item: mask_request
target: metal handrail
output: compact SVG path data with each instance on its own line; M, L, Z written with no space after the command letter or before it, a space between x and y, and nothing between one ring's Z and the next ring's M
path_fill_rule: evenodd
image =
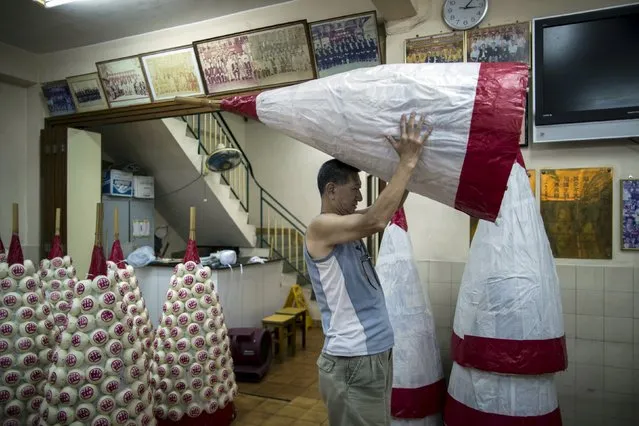
M244 168L246 172L260 192L260 226L261 234L259 240L259 246L264 248L264 244L270 247L273 252L282 259L302 277L306 282L310 282L307 277L307 273L304 267L300 268L297 260L294 262L289 259L274 245L263 235L264 229L264 206L269 207L294 229L298 233L303 236L306 231L306 225L283 205L269 192L259 183L254 173L252 165L248 157L235 137L228 124L220 112L211 112L212 117L217 123L231 145L241 153L241 164ZM197 131L191 127L186 117L181 117L187 124L188 131L198 140L199 147L206 155L210 154L202 143L200 120L201 114L197 114ZM222 173L221 178L229 187L234 196L240 201L240 205L248 212L250 195L248 177L246 180L246 207L242 202L241 198L232 187L226 177ZM267 235L270 235L270 230L267 230Z
M292 221L294 220L300 228L306 230L306 225L284 206L269 192L260 184L255 176L252 166L247 156L235 138L226 121L220 112L214 112L213 114L221 125L226 134L231 140L235 148L236 148L241 152L243 160L246 160L249 173L253 181L260 190L262 194L265 194L275 202L278 206L281 209L293 219L293 220L288 220L292 225L296 224Z

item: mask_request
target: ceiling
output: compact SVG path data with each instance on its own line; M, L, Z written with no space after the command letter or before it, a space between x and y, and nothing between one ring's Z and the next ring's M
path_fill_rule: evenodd
M288 1L289 0L101 0L81 1L47 9L32 0L0 0L0 42L7 44L35 53L48 53L107 41L205 20Z

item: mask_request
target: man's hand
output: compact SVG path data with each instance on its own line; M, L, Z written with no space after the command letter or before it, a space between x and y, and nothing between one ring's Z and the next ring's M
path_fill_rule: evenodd
M413 167L417 164L423 147L424 141L429 137L433 130L431 126L425 125L425 117L423 114L416 124L416 115L414 111L410 116L407 124L406 115L402 115L400 122L400 127L401 135L399 141L391 136L385 136L400 157L400 162L404 162ZM427 131L422 132L425 126Z

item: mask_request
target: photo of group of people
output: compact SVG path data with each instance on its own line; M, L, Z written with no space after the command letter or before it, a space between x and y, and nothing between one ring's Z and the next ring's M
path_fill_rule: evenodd
M197 61L192 46L189 46L181 48L142 56L142 60L147 79L152 93L153 100L162 100L171 99L177 96L191 96L204 94L204 90L198 70L197 65Z
M509 24L496 27L482 28L469 31L467 35L467 62L519 62L530 63L530 25L527 21L523 23Z
M450 33L406 40L405 52L406 54L405 63L441 63L464 62L464 39L462 33Z
M140 104L172 99L177 96L220 95L298 83L359 68L380 65L382 61L376 12L372 11L310 23L302 20L194 42L190 45L95 63L98 72L66 78L71 93L70 104L59 95L52 92L45 94L46 100L56 114L64 114Z
M310 25L315 60L319 78L359 68L374 66L381 64L376 14L372 12L366 14L353 16L335 20L317 22Z
M622 244L621 248L627 250L639 250L639 179L627 179L622 181L622 219L621 223L622 229L621 236Z
M106 62L97 64L98 72L104 88L105 94L111 106L120 106L147 103L151 101L139 57L135 57Z
M75 107L67 81L60 81L47 83L42 86L42 90L47 103L48 109L51 116L70 114L75 112Z
M97 73L92 73L69 78L67 80L71 93L75 102L78 112L84 112L106 108L108 106L104 94L100 85L99 77Z
M298 23L256 32L194 43L208 94L221 93L263 87L312 79L314 75L305 25Z

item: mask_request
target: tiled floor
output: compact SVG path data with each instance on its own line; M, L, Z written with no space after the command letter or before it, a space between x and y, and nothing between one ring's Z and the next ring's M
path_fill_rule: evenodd
M322 330L316 327L309 330L306 350L301 350L300 346L301 336L298 335L298 348L295 357L288 357L283 363L273 362L271 369L265 378L259 383L238 383L240 392L235 403L238 414L237 419L233 422L233 426L257 425L262 426L307 426L328 425L326 408L321 400L318 389L316 361L323 344Z

